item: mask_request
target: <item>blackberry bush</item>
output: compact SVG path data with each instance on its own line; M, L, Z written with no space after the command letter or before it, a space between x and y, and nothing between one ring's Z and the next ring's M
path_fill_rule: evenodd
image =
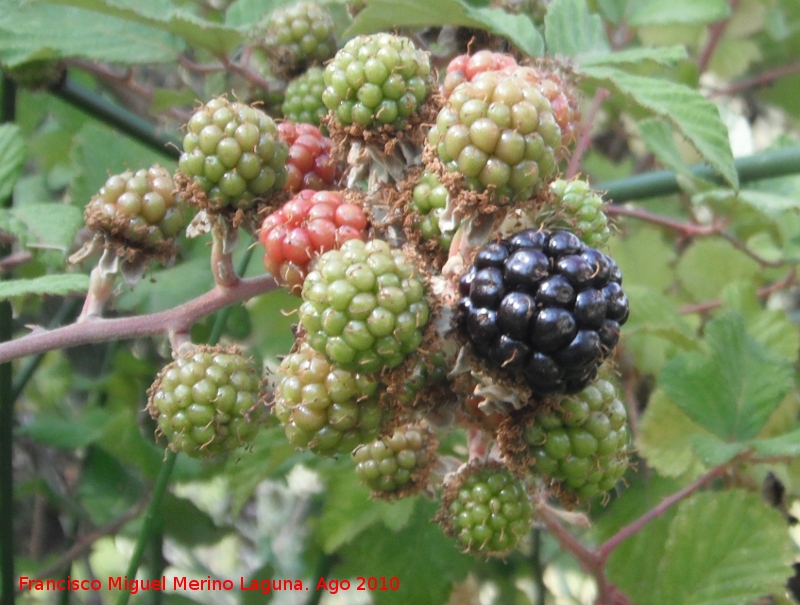
M284 122L278 125L280 138L289 146L287 161L287 178L284 188L291 193L296 193L304 189L321 190L335 188L335 183L341 176L341 170L332 157L333 141L323 135L317 127L310 124L295 124L291 122Z
M418 111L430 92L431 66L428 54L417 49L413 42L407 38L385 33L358 36L349 41L326 66L324 76L326 87L323 93L323 101L337 123L343 126L358 125L368 129L386 124L400 129L414 113Z
M341 246L346 241L353 239L366 240L367 218L360 206L344 202L339 192L323 191L316 192L309 189L300 192L280 209L264 219L260 233L261 244L265 247L264 266L273 276L294 293L299 295L311 262L320 254Z
M193 457L206 457L224 454L252 440L259 428L262 414L261 381L258 371L239 349L202 346L164 367L149 390L148 411L157 422L159 431L167 438L170 448Z
M325 86L323 68L314 66L310 68L287 84L284 98L281 108L282 113L285 118L296 123L305 123L320 126L322 117L326 115L328 110L322 100L322 96Z
M428 141L448 170L460 173L471 188L480 191L489 189L496 193L495 199L499 202L504 198L515 200L527 199L554 175L556 170L556 153L561 144L561 130L556 121L549 101L535 86L519 76L492 71L486 71L455 87L438 115L435 126L429 132Z
M331 365L325 358L302 341L295 351L287 355L282 361L275 377L273 411L280 421L287 437L295 446L308 449L320 455L348 454L358 445L374 439L379 435L382 425L390 419L388 413L381 408L378 399L379 384L375 379L363 374L350 372Z
M329 361L346 370L369 373L397 366L420 346L430 312L419 272L409 257L380 240L371 240L366 243L354 238L343 244L340 249L324 253L307 277L302 290L303 303L300 308L300 322L308 334L308 343L316 350L324 354Z
M504 240L484 246L476 254L474 263L459 281L458 326L480 357L501 368L522 375L537 394L572 393L580 391L594 380L600 363L609 355L618 342L620 326L627 320L629 312L628 301L621 287L621 272L611 258L583 243L575 234L565 231L550 232L532 229L519 232Z
M288 146L280 138L277 125L268 115L256 108L218 97L198 109L189 120L183 142L184 151L179 160L180 171L207 195L207 201L194 202L211 211L250 209L264 196L282 189L287 179Z
M533 508L524 482L512 474L507 468L497 463L478 464L474 463L465 466L457 475L449 480L442 496L441 508L437 518L448 535L454 536L465 551L483 555L503 556L516 547L520 539L529 533L532 524Z

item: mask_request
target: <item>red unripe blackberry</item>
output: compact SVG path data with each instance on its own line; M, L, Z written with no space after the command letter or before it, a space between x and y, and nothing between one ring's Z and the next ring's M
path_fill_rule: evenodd
M500 464L491 462L484 464L473 463L466 466L445 484L440 511L437 518L446 534L456 537L463 549L475 554L502 556L517 546L519 540L529 532L532 524L533 509L525 483Z
M297 350L289 354L282 360L275 379L274 391L275 395L273 411L279 419L289 440L298 447L307 448L320 455L348 454L358 445L372 440L377 437L386 418L378 399L378 383L370 377L337 368L305 343L301 343Z
M608 381L600 380L575 395L564 397L550 408L539 410L526 425L523 435L530 461L530 471L551 483L558 485L559 489L584 500L612 489L628 468L628 434L626 425L627 415L625 406L617 397L615 387Z
M593 381L600 363L612 352L618 341L620 327L627 320L629 312L628 301L621 287L621 272L613 260L595 249L587 246L575 234L565 231L552 232L531 229L519 232L504 240L487 244L477 252L473 264L459 281L458 327L471 342L477 354L492 364L523 376L534 391L542 395L563 392L572 393L580 391Z
M267 51L274 61L274 67L277 73L287 75L297 74L314 64L321 64L333 56L336 50L333 21L327 7L317 2L299 2L292 5L278 8L270 16L266 26L266 35L264 41Z
M518 65L513 56L488 50L481 50L471 55L466 54L460 55L451 60L447 67L445 79L442 85L442 92L445 98L449 97L457 85L467 81L471 81L480 73L488 71L498 71L505 68Z
M127 171L109 178L85 208L85 221L88 228L129 245L146 250L157 250L171 245L172 239L178 235L184 225L183 214L178 198L173 194L174 186L171 174L165 168L155 165L148 170Z
M235 347L226 349L218 347L202 346L164 367L149 390L148 410L158 424L159 431L167 438L170 448L193 457L203 457L224 454L251 440L258 430L262 412L260 375L256 367Z
M345 202L338 192L326 191L315 191L307 189L300 192L280 209L265 218L259 236L261 244L265 247L264 264L266 269L281 283L289 288L294 293L299 295L311 262L324 252L340 247L346 241L353 239L366 240L367 217L360 206Z
M320 126L321 118L326 115L328 110L322 100L322 95L325 88L323 69L319 67L311 67L302 74L287 84L281 111L285 118L296 123L306 123Z
M287 170L287 180L283 188L292 193L296 193L303 189L320 190L333 189L342 172L331 156L333 141L321 133L318 127L311 124L296 124L292 122L283 122L278 125L279 136L289 147L286 166Z
M424 423L410 423L398 427L389 435L369 443L358 446L352 453L356 473L366 485L373 490L373 495L379 497L404 497L418 492L426 486L434 460L436 443L433 433Z

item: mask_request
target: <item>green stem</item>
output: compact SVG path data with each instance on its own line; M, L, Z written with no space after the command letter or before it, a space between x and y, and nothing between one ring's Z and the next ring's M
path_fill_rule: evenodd
M533 578L537 591L535 605L545 605L546 589L544 581L544 566L542 563L542 530L538 528L534 528L532 538L533 544L532 546L531 559Z
M144 551L161 522L161 516L160 511L161 501L169 483L170 477L177 457L177 453L167 448L156 482L152 497L145 513L143 525L137 539L134 550L126 572L129 579L135 579ZM121 591L116 605L127 605L130 595L129 591Z
M13 443L14 399L12 395L12 366L10 362L0 365L0 585L0 605L13 605L15 597L14 590L15 571L14 561L13 512L14 507L13 470ZM12 80L4 75L2 79L2 97L0 107L0 122L11 122L15 121L16 105L16 88ZM9 341L13 336L12 311L9 301L1 301L0 306L0 342ZM0 200L4 207L10 207L14 199ZM8 247L4 246L0 251L0 255L8 254Z
M173 138L160 135L152 124L130 111L101 97L67 77L60 83L51 88L51 92L66 101L90 114L93 118L98 119L138 140L166 156L176 159L180 156L179 140Z
M603 182L594 185L594 189L607 192L604 197L617 203L673 194L681 192L675 172L669 171L654 171L613 181ZM800 144L795 146L767 151L736 159L734 165L739 177L740 185L753 181L793 174L800 174ZM697 164L688 168L688 172L694 176L718 183L722 183L722 179L710 166Z

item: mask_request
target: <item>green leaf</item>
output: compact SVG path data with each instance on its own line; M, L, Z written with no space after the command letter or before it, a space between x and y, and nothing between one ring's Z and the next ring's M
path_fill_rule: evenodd
M644 108L671 121L675 126L694 146L697 150L732 187L738 188L738 176L733 163L733 157L730 147L727 129L721 119L717 107L698 91L682 84L663 79L647 77L628 73L614 67L581 65L577 67L578 71L604 85L614 88L622 94Z
M229 529L218 527L208 514L199 509L194 503L187 499L178 497L167 491L161 504L161 513L163 517L165 533L182 545L192 547L214 544L230 533Z
M344 33L344 38L402 27L419 27L451 24L484 29L506 38L519 49L530 56L539 56L544 54L544 40L529 17L523 14L512 15L502 10L471 6L459 0L440 0L434 3L427 0L370 0L365 8L359 12L353 23Z
M652 394L640 423L639 432L636 438L636 445L640 453L647 461L649 466L655 469L661 475L666 477L699 476L706 469L691 446L691 438L697 435L712 436L709 432L693 420L667 397L663 390L659 389Z
M354 539L379 521L394 531L402 529L408 522L416 506L418 498L407 498L394 503L370 499L370 492L360 482L350 466L333 468L328 474L328 484L325 501L316 532L325 553L332 553Z
M649 151L665 166L677 172L686 173L687 169L674 138L673 130L669 123L664 118L652 118L639 121L638 126L642 139Z
M77 207L61 203L31 203L13 207L10 212L27 227L26 232L29 237L27 246L31 248L39 248L56 249L66 254L71 248L78 230L84 225L83 211Z
M161 63L174 61L185 46L178 38L148 26L77 8L35 3L27 3L20 0L6 0L13 6L0 12L0 62L12 67L31 60L74 57L124 64Z
M753 602L763 595L783 592L786 579L790 575L793 550L786 524L779 511L771 507L756 494L737 490L730 491L698 493L681 503L671 525L657 579L647 603L662 605L735 605Z
M183 38L190 46L206 49L214 53L227 54L233 51L243 41L243 35L239 30L205 20L181 8L177 8L168 0L138 0L134 3L124 0L40 0L55 4L62 4L116 17L131 22L138 22Z
M723 440L744 440L754 437L764 425L794 383L791 365L788 360L768 349L746 333L743 318L738 313L730 312L712 320L706 327L706 341L710 350L710 354L682 353L666 364L659 378L659 384L667 394L687 415Z
M800 429L795 430L775 437L764 439L756 439L748 441L747 445L751 447L757 455L767 457L795 457L800 456Z
M21 175L26 153L25 144L20 128L14 124L7 123L0 125L0 202L6 200L11 193L17 180Z
M725 464L746 450L747 448L744 443L727 443L713 435L697 434L691 436L689 440L692 449L705 466L710 468Z
M400 582L398 591L378 591L371 594L376 605L440 605L446 602L454 582L463 579L473 564L472 557L457 552L453 540L446 537L437 525L430 522L436 511L436 504L425 500L421 500L405 529L396 533L385 527L378 526L363 534L339 552L345 562L333 569L332 577L374 577L398 578Z
M149 167L154 164L159 164L171 171L176 166L162 154L157 153L150 148L125 136L121 136L119 132L96 123L87 123L74 137L74 144L70 157L75 176L70 184L69 191L73 204L83 208L112 174Z
M12 236L18 241L20 245L25 246L31 236L25 223L18 219L12 211L14 209L0 208L0 231L8 236Z
M665 47L648 47L630 48L618 51L581 57L580 62L583 66L622 65L637 65L647 61L651 61L661 65L670 66L688 57L685 46L667 46Z
M80 480L77 494L83 507L90 513L95 524L100 525L111 522L130 509L142 496L144 486L140 478L116 458L100 447L91 446L82 461Z
M610 47L600 15L591 13L585 0L554 0L549 3L545 17L545 32L548 54L572 57L580 57L588 55L604 55L610 53Z
M630 303L630 307L635 310L626 326L625 331L626 337L639 331L659 336L668 340L685 350L694 350L698 348L697 338L695 331L686 318L678 313L673 302L648 288L632 285L625 288Z
M27 436L44 445L66 449L75 449L85 447L101 439L112 417L108 411L100 409L95 409L86 412L74 419L61 419L50 416L40 416L18 428L17 434Z
M736 282L754 282L762 272L757 262L721 239L704 238L693 242L683 253L677 265L677 272L683 289L690 294L693 300L700 302L719 297L723 290L728 284Z
M629 25L637 27L647 25L688 24L710 23L726 18L730 12L730 8L726 0L641 0L633 4L633 8L628 17Z
M35 278L0 281L0 299L6 299L18 296L33 295L41 296L50 295L57 295L64 296L70 294L87 292L89 285L89 276L84 274L54 274Z

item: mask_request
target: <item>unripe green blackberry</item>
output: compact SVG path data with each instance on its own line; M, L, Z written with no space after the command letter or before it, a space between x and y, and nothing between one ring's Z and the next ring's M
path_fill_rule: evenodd
M417 362L405 377L404 381L397 385L391 394L401 404L407 406L413 406L418 403L426 404L417 400L417 395L424 389L433 385L442 384L446 379L447 371L445 356L440 352L427 352ZM435 402L438 406L442 402L437 398ZM435 393L432 397L438 397Z
M349 453L360 444L375 439L379 434L385 415L378 401L378 383L373 379L362 374L353 373L333 366L321 355L303 342L298 348L283 359L278 370L273 411L281 422L287 438L296 446L309 449L319 455L331 455Z
M603 210L604 204L602 198L592 190L588 183L582 180L567 181L562 179L558 179L550 184L550 191L553 196L553 203L563 216L562 220L553 226L571 230L585 243L595 248L600 248L607 243L610 233L607 217Z
M302 292L303 303L300 308L300 322L307 332L309 344L333 363L346 370L368 373L397 366L421 345L424 330L429 318L429 308L417 268L403 252L380 240L364 241L353 239L342 244L340 250L331 250L321 255L314 269L307 275Z
M259 427L258 421L261 415L261 383L258 371L239 349L202 346L164 367L149 390L148 410L158 424L159 431L167 438L170 448L193 457L204 457L224 454L253 439Z
M171 247L173 238L177 236L184 225L183 213L178 200L173 192L174 186L171 174L161 166L155 165L148 169L141 169L135 172L128 171L109 177L99 191L85 207L85 222L88 228L130 246L153 251L160 251Z
M561 131L553 114L551 104L536 86L513 73L488 71L479 73L473 79L457 85L438 114L435 126L429 131L428 141L449 170L461 173L470 187L481 192L487 188L495 190L497 203L505 197L513 201L528 198L554 175L557 167L556 153L561 144Z
M302 72L310 65L323 63L332 57L336 50L333 21L328 8L317 2L301 2L280 8L272 13L267 22L264 44L268 53L273 58L276 74L293 75Z
M410 423L396 428L390 435L359 446L351 454L356 465L355 472L365 484L373 490L373 495L379 497L405 497L418 492L426 486L434 459L436 443L433 433L424 423Z
M525 483L500 464L491 462L486 464L473 463L465 467L445 485L440 511L437 518L446 534L456 537L464 550L476 554L501 556L516 547L520 539L529 532L532 523L533 507L527 492Z
M425 171L413 191L412 206L420 215L415 224L424 239L429 240L438 240L442 249L449 250L454 233L452 230L442 233L439 224L439 218L444 211L448 200L448 190L440 181L435 173Z
M532 472L558 485L563 491L583 499L587 499L612 489L628 467L628 434L626 424L627 415L625 406L617 397L613 384L604 380L599 380L576 395L564 397L552 408L539 410L524 430L524 440L528 447L532 462L530 468Z
M327 108L331 110L336 121L345 127L355 124L368 128L384 125L391 125L398 128L402 127L408 118L419 109L429 94L431 81L431 66L428 54L417 49L410 39L387 33L379 33L355 37L338 51L331 62L327 64L324 74L326 87L322 98Z
M198 109L192 116L187 125L188 131L183 140L184 153L180 156L179 167L182 173L193 180L207 195L210 210L232 209L249 210L263 195L282 190L287 178L286 164L289 146L280 139L277 124L263 111L238 102L231 102L223 97L217 97Z
M321 118L327 114L327 109L322 100L322 96L325 86L322 67L310 67L306 72L289 82L286 88L284 99L281 110L285 118L296 123L306 123L320 126Z

